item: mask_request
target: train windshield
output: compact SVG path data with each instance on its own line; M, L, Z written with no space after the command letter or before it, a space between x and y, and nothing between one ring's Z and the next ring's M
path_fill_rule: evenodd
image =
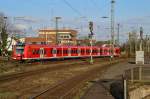
M16 47L16 54L23 54L24 52L24 46L26 45L22 44L17 44Z

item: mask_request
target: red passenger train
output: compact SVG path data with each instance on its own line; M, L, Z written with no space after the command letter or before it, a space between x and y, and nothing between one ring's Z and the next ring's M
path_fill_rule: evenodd
M91 47L89 46L53 46L47 45L31 44L18 44L13 47L13 49L12 58L16 60L28 60L45 59L62 58L67 58L84 57L89 57L91 54L93 57L106 56L111 56L112 51L110 46L106 44L105 44L101 46L93 46L91 51ZM114 56L120 56L120 48L115 46L114 49Z

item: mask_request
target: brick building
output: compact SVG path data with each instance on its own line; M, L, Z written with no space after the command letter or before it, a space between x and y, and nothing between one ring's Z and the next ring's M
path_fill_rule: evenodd
M45 38L35 37L26 37L24 41L26 44L46 44L46 42Z
M77 31L75 30L63 29L65 30L57 30L59 31L48 29L42 29L38 31L39 35L38 37L27 37L22 40L22 42L24 42L28 44L46 44L55 45L56 43L56 32L58 33L57 35L58 43L56 44L61 45L75 45L82 46L86 46L90 45L90 41L87 37L87 39L77 39ZM96 40L93 40L93 46L96 42Z
M55 45L56 43L56 32L57 34L57 38L59 46L60 45L76 45L77 43L77 31L73 30L65 29L67 30L56 30L58 31L54 30L46 29L42 29L40 30L39 31L39 36L40 38L44 38L45 39L44 42L45 40L47 45L48 44Z

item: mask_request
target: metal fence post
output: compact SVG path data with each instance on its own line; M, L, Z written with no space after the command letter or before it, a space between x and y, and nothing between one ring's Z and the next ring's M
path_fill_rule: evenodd
M127 81L128 80L124 79L124 99L127 99Z

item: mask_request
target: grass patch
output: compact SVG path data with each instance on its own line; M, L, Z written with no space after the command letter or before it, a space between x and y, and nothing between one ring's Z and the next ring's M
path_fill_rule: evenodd
M15 93L11 92L0 92L0 99L17 99L17 95Z

